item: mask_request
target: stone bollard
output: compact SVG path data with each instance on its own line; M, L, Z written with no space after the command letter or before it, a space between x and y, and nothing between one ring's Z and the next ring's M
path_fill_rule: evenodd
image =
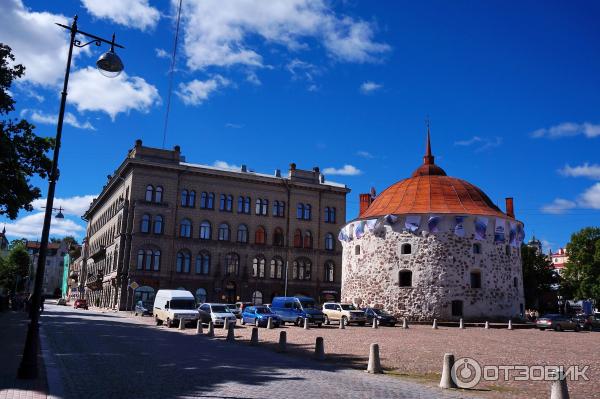
M377 318L374 317L373 319L372 326L373 329L377 329L378 327L378 322Z
M403 318L403 322L402 327L403 329L407 329L409 328L408 323L406 318Z
M201 334L203 333L202 320L200 319L198 319L197 323L196 334Z
M185 320L181 319L180 318L179 325L179 330L184 330L185 328Z
M253 327L252 329L251 336L250 345L254 346L258 345L258 327Z
M373 374L379 374L383 372L381 367L379 353L379 348L378 344L372 343L370 346L370 351L367 372Z
M223 326L223 330L228 330L229 321L228 319L224 319Z
M279 338L279 342L277 350L277 352L281 353L285 353L287 350L286 345L287 347L287 336L286 331L281 331L280 334Z
M320 361L325 360L324 343L323 337L318 337L316 338L315 349L314 358Z
M272 317L268 317L267 325L267 329L273 329L273 326Z
M233 323L229 323L231 324L228 324L228 328L226 340L228 342L234 342L235 340L235 334L234 330L235 326Z
M210 321L208 325L208 329L207 334L208 337L214 337L214 325L212 321Z
M434 329L438 329L437 323L437 319L434 319L433 322L432 328Z
M553 370L556 374L551 386L551 394L550 399L569 399L569 395L567 383L563 370L558 369Z
M451 371L454 365L454 355L450 353L446 353L444 356L442 373L441 380L439 386L444 389L456 388L456 385L452 378Z
M341 320L340 318L339 327L341 329L345 329L345 323L343 317Z
M308 318L304 318L304 329L307 330L309 329L309 320Z
M459 322L459 329L465 329L463 319L461 318Z
M489 323L487 320L485 323L485 327L483 328L488 329L489 329Z
M512 320L509 320L508 323L508 330L512 330L513 329L512 324Z

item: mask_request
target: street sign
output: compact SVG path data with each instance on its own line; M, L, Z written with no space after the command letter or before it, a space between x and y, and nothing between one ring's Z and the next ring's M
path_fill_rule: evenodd
M138 285L134 280L133 282L131 282L129 286L130 286L130 288L134 290L138 288L139 287L139 283Z

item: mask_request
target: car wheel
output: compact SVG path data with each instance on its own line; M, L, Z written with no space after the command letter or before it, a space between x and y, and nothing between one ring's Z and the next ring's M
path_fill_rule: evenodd
M173 325L172 321L169 319L167 319L166 324L167 328L171 328Z
M156 323L157 326L161 326L163 324L162 320L161 320L156 317L155 319Z
M349 325L348 320L346 316L343 316L340 321L341 324L342 322L347 326Z
M138 315L137 311L135 314L134 312L134 316L137 317Z
M539 328L540 331L545 331L545 328Z
M317 323L317 327L320 328L322 327L322 323Z
M325 315L324 321L325 325L330 325L330 321L327 315Z
M557 324L554 328L554 330L558 332L562 331L562 328L560 324Z
M574 329L575 332L579 332L581 329L579 325L576 325Z
M254 323L255 327L259 327L259 319L257 318L256 317Z

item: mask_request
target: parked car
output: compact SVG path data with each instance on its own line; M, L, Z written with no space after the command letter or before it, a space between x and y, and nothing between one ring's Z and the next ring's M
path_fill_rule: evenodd
M236 302L236 307L240 312L240 316L246 307L250 306L254 306L254 303L250 302Z
M150 307L145 304L141 300L137 302L135 306L134 311L135 316L138 316L138 314L142 316L149 315L147 316L152 316L152 312L150 309Z
M246 306L241 316L241 324L243 325L247 323L249 324L253 324L258 327L267 327L268 319L271 318L272 320L272 325L277 328L281 323L280 317L271 311L268 307L264 306Z
M57 305L66 306L67 304L67 302L65 298L59 298L57 302Z
M162 325L164 322L168 328L177 325L183 322L184 324L191 323L195 323L199 317L194 296L189 291L181 290L159 290L156 295L153 307L153 312L156 325Z
M347 325L353 323L364 326L366 322L366 316L364 311L357 309L354 305L345 303L328 302L323 304L323 312L325 315L325 324L329 325L331 321L342 322Z
M238 304L226 304L226 305L230 312L234 314L237 319L241 318L241 309L236 305Z
M319 328L325 320L325 316L322 311L318 309L313 299L309 297L274 297L270 309L280 317L282 326L286 322L290 322L302 327L305 318L307 318L310 324L316 324Z
M595 329L600 329L600 316L595 316L591 315L589 316L583 315L579 315L575 317L575 318L581 328L581 329L585 330L592 331Z
M210 321L212 321L214 326L223 326L223 325L227 319L229 323L237 324L237 320L236 316L232 313L226 304L210 303L203 303L198 309L199 311L207 313L210 317Z
M580 331L581 327L577 321L569 317L559 314L547 314L540 317L536 320L536 327L543 331L543 330L548 329L553 329L556 331L569 330Z
M76 301L75 299L74 306L73 304L74 309L83 309L88 310L88 304L86 299L77 299Z
M389 326L394 327L398 321L394 316L381 309L370 307L364 309L368 324L372 324L374 317L378 320L379 325L385 325Z

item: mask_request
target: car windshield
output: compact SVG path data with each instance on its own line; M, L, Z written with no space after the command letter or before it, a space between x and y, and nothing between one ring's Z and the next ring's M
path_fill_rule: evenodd
M372 310L375 314L380 315L388 315L388 313L381 309L377 309L373 308Z
M271 312L268 308L264 307L266 308L258 308L256 309L256 313L263 314L270 314Z
M315 309L316 307L314 301L300 301L302 308L307 309Z
M221 305L214 305L210 308L212 308L212 312L217 313L226 313L230 312L229 308L227 306Z
M174 299L170 301L170 309L196 309L196 305L194 300L182 299Z
M354 305L348 304L342 304L341 306L343 310L356 310L356 307Z

